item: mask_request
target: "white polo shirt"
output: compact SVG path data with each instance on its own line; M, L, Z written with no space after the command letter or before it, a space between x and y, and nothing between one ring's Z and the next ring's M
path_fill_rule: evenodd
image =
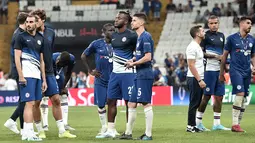
M201 78L202 80L204 77L204 66L203 59L204 55L202 49L198 43L196 41L192 40L190 44L188 46L186 50L186 55L187 59L194 59L195 61L195 67L197 71ZM194 76L191 72L189 68L188 69L187 77L194 77Z

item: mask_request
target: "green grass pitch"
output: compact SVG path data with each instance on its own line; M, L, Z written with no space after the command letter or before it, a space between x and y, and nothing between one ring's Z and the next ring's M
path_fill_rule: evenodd
M215 131L199 133L194 133L194 134L185 132L187 121L187 106L170 106L154 107L153 137L153 141L148 141L146 142L160 143L255 143L255 105L250 105L245 112L241 127L247 131L246 133L233 133L230 131ZM133 142L144 142L146 141L126 141L107 139L95 139L95 137L98 132L100 128L100 124L98 115L96 107L69 107L69 124L77 130L71 133L77 134L77 138L73 139L59 139L56 125L49 108L49 130L50 131L46 132L47 139L44 139L43 142L48 143L110 143ZM2 107L0 110L0 143L7 143L22 142L20 136L13 133L7 129L3 125L4 123L9 117L15 108L13 107ZM137 118L134 129L133 133L133 137L138 137L144 133L145 123L144 115L142 107L138 107L138 111ZM232 105L223 105L223 109L221 119L222 124L227 127L231 127L232 119ZM125 129L125 114L123 111L124 107L119 107L118 110L116 127L118 132L122 133ZM211 128L213 123L213 114L212 107L208 106L205 114L203 120L204 125L208 128Z

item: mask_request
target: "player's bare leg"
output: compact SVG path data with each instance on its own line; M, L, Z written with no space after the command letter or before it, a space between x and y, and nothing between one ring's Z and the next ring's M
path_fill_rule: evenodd
M246 132L240 127L239 122L239 120L240 112L242 108L242 104L244 99L244 92L239 92L241 93L237 93L235 99L235 100L233 104L232 117L233 118L232 125L232 129L230 129L234 132Z
M205 127L202 123L202 119L208 103L211 97L211 95L204 95L202 98L200 105L196 114L196 125L200 130L205 131L211 131Z
M212 130L232 130L229 128L227 128L222 125L220 121L221 113L222 106L222 102L223 96L214 96L213 110L214 112L214 124Z

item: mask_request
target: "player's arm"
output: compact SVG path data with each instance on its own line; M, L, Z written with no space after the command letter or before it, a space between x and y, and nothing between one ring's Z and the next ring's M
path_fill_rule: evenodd
M100 77L101 75L101 73L100 72L96 70L91 70L93 69L89 66L88 62L88 58L90 55L95 53L96 52L94 44L94 42L92 42L84 51L81 56L82 61L85 67L91 75L95 76L96 77Z
M252 69L252 73L254 76L255 72L255 44L254 46L255 43L254 43L252 48L251 51L251 63L253 67Z
M22 39L20 35L18 35L15 41L14 48L14 57L16 68L18 73L19 79L20 84L26 84L26 81L23 74L21 66L21 62L20 58L21 60L22 50Z
M129 64L129 62L127 63L127 67L130 67L140 65L144 63L148 62L152 60L152 46L148 39L144 39L143 47L143 51L145 54L142 58L137 61L136 62L136 58L134 62Z
M204 51L204 58L210 58L208 59L217 58L218 60L219 56L220 55L217 55L209 54Z
M63 87L64 86L63 88L66 87L66 86L68 82L71 77L71 74L73 69L75 65L75 59L73 62L68 65L67 70L65 74L65 79Z
M221 62L220 69L220 73L219 80L222 82L226 81L225 80L224 76L226 64L227 59L228 55L231 50L231 41L229 37L228 37L225 47L222 57Z
M55 31L52 37L53 38L52 41L52 49L53 53L54 51L55 47L54 49L55 45L55 35L56 37L55 33Z
M88 62L87 58L88 56L83 52L81 56L82 61L85 67L88 71L90 73L92 70L89 65Z
M195 77L197 81L201 81L202 80L199 74L198 73L198 72L195 66L196 60L194 59L187 59L188 66L192 74L193 76L194 74L194 78Z
M230 51L224 50L222 57L220 68L220 75L223 75L224 76L225 71L225 67L227 59L229 52Z
M43 53L40 53L40 67L42 78L42 82L43 80L42 85L42 92L45 92L47 89L46 77L45 70L45 64L44 60Z
M134 62L133 61L133 66L141 65L142 64L152 60L152 54L150 52L146 52L148 53L145 53L145 56L139 60Z
M252 69L252 73L255 74L255 53L253 53L252 56L251 63L253 67Z

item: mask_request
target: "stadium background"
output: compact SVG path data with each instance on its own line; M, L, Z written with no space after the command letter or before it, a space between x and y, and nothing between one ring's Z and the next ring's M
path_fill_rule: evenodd
M209 0L205 1L197 0L121 0L104 0L100 1L96 0L24 0L14 1L2 0L2 10L6 4L8 13L6 16L2 12L0 30L0 68L1 70L0 79L8 80L4 73L8 73L10 69L10 42L12 34L17 25L16 19L18 11L24 11L28 12L32 10L40 8L45 10L47 16L46 25L55 29L56 37L54 51L67 51L75 55L76 59L76 64L74 69L75 81L69 83L70 102L72 97L77 102L70 105L93 105L93 98L88 96L93 94L93 89L82 89L85 88L93 88L92 77L88 75L86 70L82 64L80 57L81 54L92 41L102 37L101 27L106 23L112 23L118 11L123 10L129 10L132 14L142 11L149 14L149 20L146 28L152 35L155 42L154 63L155 86L153 92L155 100L154 105L187 105L189 100L188 96L189 92L186 89L186 80L185 75L187 71L187 65L185 57L185 50L191 39L189 33L189 29L194 25L199 24L207 28L207 18L212 14L220 16L220 31L224 33L226 37L231 34L238 31L238 27L236 23L238 19L241 15L248 15L255 19L254 12L254 0L239 0L239 2L235 0ZM9 92L4 91L0 93L0 106L12 105L16 105L18 97L15 91ZM231 86L226 86L226 93L224 102L229 103L234 99L230 97L231 90ZM154 12L160 11L160 18L154 18ZM90 64L94 67L94 56L90 57ZM251 86L251 98L255 91L255 87ZM252 28L251 34L255 36L255 28ZM86 102L78 101L83 96ZM232 84L227 80L226 85ZM252 97L251 103L255 102ZM2 82L2 91L4 84ZM122 105L122 101L118 104ZM255 83L252 77L252 82Z
M184 132L186 126L187 110L187 106L169 106L172 105L187 105L189 100L188 96L189 92L185 89L185 74L187 66L185 60L185 50L188 44L191 40L189 33L189 28L194 25L199 24L206 26L206 18L212 13L220 15L220 31L224 33L226 37L230 34L239 31L236 22L241 15L246 13L254 19L254 0L239 0L240 4L235 0L208 0L203 2L194 0L174 0L172 1L176 8L172 5L169 5L169 0L160 0L162 5L160 11L160 20L153 18L153 3L157 0L102 0L104 1L95 0L9 0L7 5L7 0L2 0L1 8L8 11L7 19L1 10L0 25L0 112L0 123L3 124L13 111L15 107L5 107L8 106L16 106L19 98L16 91L5 91L4 81L11 80L4 75L10 71L10 43L11 37L17 25L16 20L18 11L27 11L39 8L46 10L47 17L47 25L52 26L55 30L57 36L56 41L55 51L62 51L66 50L76 56L77 63L74 70L77 78L83 77L83 84L75 86L84 88L69 88L69 104L72 106L93 106L93 88L86 88L94 86L87 82L89 76L85 76L86 71L81 63L80 57L81 53L88 45L91 41L101 37L101 28L104 23L113 22L116 13L120 10L129 10L133 13L140 11L149 11L149 22L145 27L152 35L155 42L155 54L154 61L155 81L153 89L153 94L152 103L159 106L154 107L154 111L155 119L153 129L154 142L186 142L190 143L197 142L238 142L254 142L254 105L249 106L245 115L243 122L242 127L249 132L246 134L234 135L230 132L213 132L195 136ZM70 107L69 122L77 130L75 133L79 137L72 142L102 142L102 140L96 140L94 138L100 128L96 107ZM222 102L230 104L223 106L221 122L227 126L231 127L231 114L233 97L231 93L231 84L228 80L226 83L226 93ZM54 119L49 115L50 131L47 135L47 139L43 142L49 142L62 143L71 142L70 140L60 140L56 137L57 132ZM1 125L0 128L0 142L8 143L20 140L19 136L15 136ZM144 123L143 109L139 107L138 116L135 128L133 133L135 137L143 133ZM122 112L123 107L119 107L116 127L120 131L124 131L125 127L125 116ZM204 124L209 127L212 123L213 112L209 106L203 119ZM255 86L251 85L248 103L255 104ZM213 9L215 3L219 3L220 13L218 8ZM255 27L252 27L251 35L255 35ZM105 142L120 142L111 140L103 140ZM124 105L123 101L119 101L117 105ZM231 7L227 8L228 3L231 3ZM91 57L91 64L93 64L93 57ZM225 8L220 7L222 2ZM201 15L197 15L199 10ZM228 10L231 11L229 16ZM70 83L69 87L73 87ZM168 10L166 8L168 4Z

